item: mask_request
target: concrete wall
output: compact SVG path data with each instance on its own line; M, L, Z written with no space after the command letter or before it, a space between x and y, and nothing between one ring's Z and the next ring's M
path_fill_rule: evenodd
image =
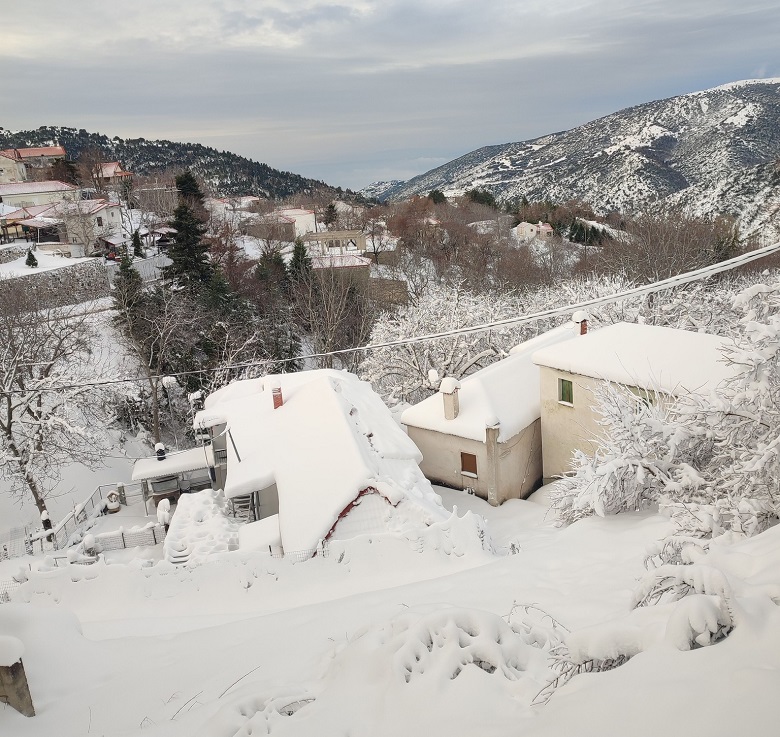
M23 162L0 156L0 184L15 183L26 181L27 177L26 168Z
M540 367L540 389L542 436L543 475L546 483L569 470L571 458L575 448L587 453L593 453L595 449L593 438L603 433L597 422L599 415L594 409L595 403L593 392L595 387L604 383L600 380L546 367ZM558 378L571 380L573 388L573 402L569 405L558 400Z
M408 433L423 455L420 467L427 479L457 489L473 489L475 494L494 505L498 505L510 498L525 498L538 486L542 474L540 424L538 420L505 443L497 443L498 428L486 428L486 442L481 442L414 427L407 427ZM461 452L474 454L477 459L477 478L461 473Z
M20 208L25 207L48 204L54 204L64 199L75 201L80 198L80 191L76 189L72 190L45 192L35 192L15 194L8 194L2 195L2 200L4 204L15 206Z

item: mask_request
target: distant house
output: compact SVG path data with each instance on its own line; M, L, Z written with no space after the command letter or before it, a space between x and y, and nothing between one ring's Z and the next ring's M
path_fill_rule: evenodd
M0 184L0 203L21 207L50 204L66 200L75 201L81 199L81 189L75 186L61 181L46 181L40 182L26 181L14 183Z
M589 333L574 341L544 347L534 353L533 360L539 366L543 460L543 474L546 481L568 472L574 450L579 449L587 453L595 450L593 441L603 430L599 427L594 391L598 385L609 382L623 386L640 401L653 402L657 391L676 396L694 392L708 394L721 382L733 375L733 368L723 360L722 352L727 340L714 335L641 324L618 323Z
M97 200L61 201L52 204L24 207L9 215L6 220L16 228L16 236L20 227L23 235L34 242L51 241L65 242L72 246L80 246L72 255L81 256L92 253L102 238L113 237L121 232L121 209L118 204L101 199Z
M23 162L26 167L37 168L45 168L51 166L56 160L64 160L66 157L66 150L61 146L50 146L46 147L39 147L6 149L0 153L12 156L18 160Z
M8 151L0 151L0 184L24 182L27 178L26 166L22 160L14 155L14 150Z
M520 223L514 228L511 231L515 239L523 242L530 241L537 238L546 239L551 238L554 234L553 228L547 223L539 221L536 225L525 221Z
M132 179L132 173L124 170L119 162L104 162L100 164L101 174L101 181L104 186L116 186Z
M323 540L384 531L409 519L425 524L445 518L442 506L418 466L420 453L369 385L346 371L316 370L234 382L209 396L193 421L197 432L209 432L214 488L222 488L228 499L247 498L258 525L242 531L241 547L281 549L285 554L301 559L312 556Z
M302 237L312 255L356 254L360 255L364 254L366 249L366 234L359 230L343 230L341 231L323 231L310 233Z
M405 410L400 418L410 437L423 454L421 469L429 480L459 489L469 490L495 506L511 498L525 498L540 484L542 477L542 432L540 418L539 371L531 356L542 347L560 344L564 348L578 341L572 340L580 331L580 326L573 321L519 345L505 358L459 381L449 378L442 380L438 393Z
M309 234L316 231L316 219L314 211L301 208L278 208L272 212L262 216L258 219L258 233L260 237L271 238L284 242L292 243L298 238L304 238Z

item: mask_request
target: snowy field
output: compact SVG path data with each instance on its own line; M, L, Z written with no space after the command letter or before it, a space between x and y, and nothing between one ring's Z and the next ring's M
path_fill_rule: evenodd
M29 736L136 735L226 737L257 735L511 735L776 735L778 727L772 696L780 686L780 533L777 527L746 541L715 541L695 565L702 591L675 602L631 611L649 552L672 529L668 519L650 512L587 519L565 528L556 527L542 492L528 501L511 501L494 510L476 497L437 487L447 509L457 505L457 516L417 533L373 535L330 544L328 555L297 564L260 553L226 552L192 568L159 562L159 549L123 551L107 563L35 572L0 609L0 633L20 638L37 717L29 718L0 707L0 735ZM539 695L553 677L550 648L566 642L571 658L583 652L602 659L628 652L635 656L615 670L577 675L543 704ZM727 594L734 625L731 635L714 646L687 649L688 635L710 628L713 581ZM487 534L480 534L475 514L487 518ZM132 510L126 524L143 522L142 512ZM7 576L11 561L0 568L0 578ZM101 523L118 525L118 514Z

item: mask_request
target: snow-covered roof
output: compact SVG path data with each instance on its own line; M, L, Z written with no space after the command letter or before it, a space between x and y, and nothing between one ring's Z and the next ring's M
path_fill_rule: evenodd
M19 148L15 149L16 152L21 159L40 157L66 157L66 150L61 146L50 146L48 147L39 147Z
M577 374L602 379L622 384L672 393L709 391L734 374L734 368L725 362L721 350L729 344L728 340L715 335L642 324L617 323L591 332L570 344L550 346L537 351L533 357L534 363Z
M436 514L439 510L438 499L418 467L421 456L415 445L394 421L389 411L367 383L346 372L322 369L235 382L212 394L205 401L205 408L195 416L195 427L207 427L227 422L227 475L224 492L229 499L276 485L279 497L280 534L285 551L301 551L310 549L327 536L341 515L363 490L373 487L393 505L410 500ZM275 383L281 389L284 405L274 410L272 393Z
M159 460L156 456L137 460L133 468L132 481L140 481L175 475L193 470L206 469L208 465L205 447L197 447L188 450L169 452L163 460Z
M78 189L76 186L60 181L44 181L42 182L22 182L16 183L0 184L0 196L9 195L15 195L33 193L40 193L74 191Z
M124 171L120 163L118 162L105 162L100 164L101 170L101 178L124 177L132 176L131 172Z
M406 425L484 442L486 427L499 426L498 442L507 442L522 430L540 417L539 370L532 360L532 355L541 347L565 343L564 348L579 332L579 326L571 322L540 335L515 347L509 356L461 380L458 398L459 406L458 416L451 420L445 419L443 400L440 392L405 410L400 419Z

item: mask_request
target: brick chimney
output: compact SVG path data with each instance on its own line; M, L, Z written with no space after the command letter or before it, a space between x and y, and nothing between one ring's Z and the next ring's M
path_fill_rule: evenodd
M445 419L450 420L457 418L459 411L459 399L458 394L460 387L460 382L453 377L446 377L440 382L439 391L442 395L443 399Z
M272 381L270 386L272 395L273 407L275 409L277 409L283 405L283 399L282 390L278 378Z
M579 324L580 328L580 335L584 335L587 334L588 328L588 322L589 316L587 312L581 310L576 312L572 316L572 321Z

